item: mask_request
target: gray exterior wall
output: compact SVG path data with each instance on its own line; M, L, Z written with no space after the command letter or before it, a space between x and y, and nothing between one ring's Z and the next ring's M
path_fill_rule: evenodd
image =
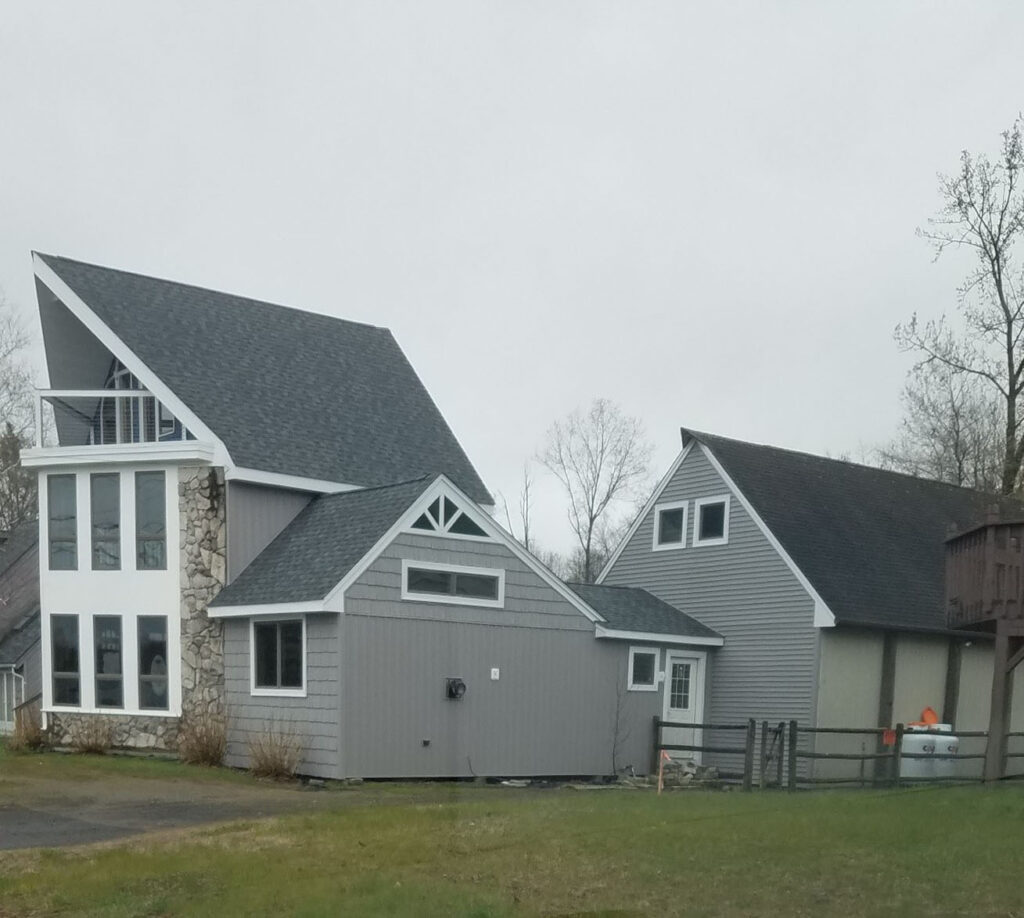
M25 680L25 692L24 696L26 701L32 699L41 694L42 688L42 671L41 648L40 642L36 641L15 661L16 665L22 667L22 674Z
M305 751L299 773L328 778L340 778L339 760L340 695L339 690L339 616L333 612L306 616L307 642L307 697L255 697L251 696L250 641L250 620L225 620L224 635L225 659L225 700L228 723L228 743L227 764L237 767L248 766L248 739L272 727L293 731L304 739Z
M686 547L678 550L652 551L655 509L651 508L602 581L607 584L642 587L723 634L725 645L709 655L711 675L704 720L714 723L740 723L751 717L773 723L794 718L808 725L814 721L817 668L817 635L813 620L814 602L735 496L730 504L728 545L693 547L694 500L728 494L728 487L695 444L667 484L655 504L688 501ZM706 760L731 769L739 763L733 757L709 756Z
M232 481L228 483L227 513L228 565L228 583L234 580L248 565L295 517L308 503L312 497L309 493Z
M651 757L651 717L661 711L662 692L626 692L627 644L595 639L594 625L502 545L402 534L346 593L342 633L342 766L346 775L368 777L422 777L488 775L579 775L608 774L628 764L645 773ZM506 601L503 609L400 600L402 558L506 569ZM445 677L460 677L468 684L464 699L455 702L445 698ZM491 680L491 668L499 668L499 680Z

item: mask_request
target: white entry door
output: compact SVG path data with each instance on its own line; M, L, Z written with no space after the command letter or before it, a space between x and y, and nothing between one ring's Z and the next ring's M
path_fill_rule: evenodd
M700 724L703 720L704 655L699 654L668 651L666 657L663 719L669 722L683 724ZM702 731L688 727L663 727L662 740L665 744L700 745ZM674 759L701 761L701 752L671 750L670 755Z

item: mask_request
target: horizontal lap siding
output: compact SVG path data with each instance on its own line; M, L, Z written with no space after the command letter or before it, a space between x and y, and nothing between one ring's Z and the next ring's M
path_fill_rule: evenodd
M238 767L248 766L248 739L263 732L270 725L292 730L303 738L305 751L300 773L324 777L339 777L339 617L335 614L307 615L307 698L251 696L250 644L250 624L248 620L229 620L225 622L225 674L226 700L229 722L228 764Z
M346 594L343 628L344 768L347 775L367 777L424 777L490 775L583 775L611 773L614 750L615 764L645 770L650 758L652 716L660 710L660 693L625 693L627 646L595 639L593 624L502 545L415 535L400 536ZM400 600L402 558L507 570L504 610ZM445 699L445 678L464 678L468 688L461 702ZM491 668L499 668L499 680L491 680Z
M809 726L814 720L817 656L812 599L734 495L730 503L728 545L693 547L694 500L728 494L727 487L705 455L694 445L656 502L688 501L688 528L685 549L653 552L654 508L643 520L603 581L607 584L642 587L723 634L725 645L711 653L711 687L704 717L713 723L740 722L750 717L775 723L794 718ZM720 761L731 767L737 763L730 759Z

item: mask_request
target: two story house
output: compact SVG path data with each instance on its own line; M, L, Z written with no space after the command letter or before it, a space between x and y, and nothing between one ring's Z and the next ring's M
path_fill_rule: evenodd
M110 726L117 746L173 750L181 718L226 717L229 764L246 765L250 740L276 724L299 734L305 748L300 773L330 777L604 774L631 765L642 771L650 761L651 715L669 712L695 723L702 715L705 656L723 643L722 635L639 587L572 587L560 581L494 522L487 488L387 329L38 253L33 266L50 387L39 394L38 443L22 459L39 473L39 543L42 710L52 736L64 743L98 719Z

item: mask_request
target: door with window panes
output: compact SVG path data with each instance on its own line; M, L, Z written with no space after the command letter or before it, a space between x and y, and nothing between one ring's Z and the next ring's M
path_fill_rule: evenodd
M666 654L665 689L663 720L675 724L698 724L702 722L703 708L704 656L695 654L670 651ZM700 745L702 731L693 727L665 727L662 734L664 743L672 745ZM673 759L701 761L701 753L692 751L669 751Z

